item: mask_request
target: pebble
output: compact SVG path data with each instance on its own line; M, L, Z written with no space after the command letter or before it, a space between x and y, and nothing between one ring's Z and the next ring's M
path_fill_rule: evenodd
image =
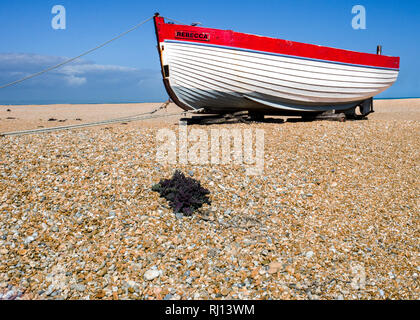
M32 236L29 236L24 239L24 244L27 245L34 241L36 239Z
M105 268L100 269L97 274L98 274L98 276L102 277L106 274L107 274L108 271L107 268L103 267Z
M86 286L82 284L75 284L74 286L73 284L71 288L74 290L77 290L79 292L84 292L86 290Z
M314 256L314 252L312 251L308 251L308 253L307 251L305 255L306 257L306 258L310 259Z
M231 291L227 288L221 288L223 289L219 292L224 296L227 296L230 292Z
M270 274L274 274L282 270L283 266L283 264L279 262L273 262L269 264L269 268L268 273Z
M149 270L145 272L144 277L145 280L150 281L160 276L160 272L156 270Z
M54 286L52 283L47 289L45 292L45 295L50 296L54 290Z

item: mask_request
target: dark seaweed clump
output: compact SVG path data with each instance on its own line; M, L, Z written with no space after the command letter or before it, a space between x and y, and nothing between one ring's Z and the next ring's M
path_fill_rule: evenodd
M159 183L152 186L152 190L159 193L161 197L165 198L175 213L182 213L186 216L191 216L195 210L203 206L204 203L209 204L211 203L208 196L211 192L201 186L200 182L190 177L186 177L183 173L178 170L176 170L171 179L162 179Z

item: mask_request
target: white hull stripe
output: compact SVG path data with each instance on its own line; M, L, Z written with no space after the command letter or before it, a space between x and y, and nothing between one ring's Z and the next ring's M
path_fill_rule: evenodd
M396 68L376 67L376 66L363 65L348 63L326 60L296 56L284 54L275 53L264 51L254 50L228 46L219 45L202 43L192 42L188 41L172 40L166 40L163 42L170 43L176 43L192 45L208 47L222 48L224 49L240 51L247 52L264 54L273 56L277 56L293 58L303 60L324 62L334 64L352 66L367 68L385 70L400 71Z

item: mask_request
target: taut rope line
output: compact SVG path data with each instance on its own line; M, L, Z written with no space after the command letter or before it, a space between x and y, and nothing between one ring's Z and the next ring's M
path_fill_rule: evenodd
M192 110L179 112L175 113L171 113L160 115L154 115L154 113L161 109L165 108L170 101L169 100L161 106L151 112L146 113L124 118L119 118L83 124L79 124L64 126L45 128L26 130L12 132L8 132L0 133L0 137L13 136L19 136L31 134L35 134L75 129L89 127L98 126L107 124L127 122L138 121L153 119L169 117L183 115L190 113L194 113L202 111L203 109Z

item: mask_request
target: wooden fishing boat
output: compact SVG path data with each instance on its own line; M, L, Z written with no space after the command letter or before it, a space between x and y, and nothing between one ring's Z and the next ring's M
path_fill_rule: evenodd
M235 32L230 30L221 30L166 22L164 18L156 14L154 20L164 84L169 95L176 104L185 110L202 109L209 113L226 113L240 111L248 111L253 113L295 115L315 114L333 110L352 113L359 107L363 116L373 112L372 97L386 90L398 79L400 58L378 54L363 53L272 38Z

